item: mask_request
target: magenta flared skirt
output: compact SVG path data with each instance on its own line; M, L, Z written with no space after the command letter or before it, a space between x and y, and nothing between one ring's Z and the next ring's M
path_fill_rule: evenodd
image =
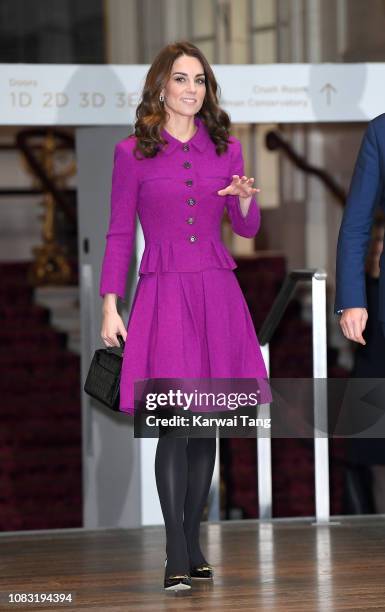
M249 310L236 276L232 269L212 268L201 271L187 272L154 272L139 275L127 326L127 336L124 351L120 388L120 411L134 414L134 381L152 378L268 378L260 347Z

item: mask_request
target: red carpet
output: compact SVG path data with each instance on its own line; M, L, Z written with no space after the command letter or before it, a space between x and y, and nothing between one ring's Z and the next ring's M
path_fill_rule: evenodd
M1 371L0 388L1 392L0 413L0 530L17 530L77 527L82 525L82 501L80 378L80 357L66 349L66 335L53 329L49 321L49 310L33 304L33 289L27 285L28 262L0 264L0 272L2 280L0 291L0 363Z

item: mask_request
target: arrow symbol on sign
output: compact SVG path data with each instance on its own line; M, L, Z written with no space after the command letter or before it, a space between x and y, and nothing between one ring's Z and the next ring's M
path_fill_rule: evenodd
M336 93L337 91L330 83L326 83L320 91L321 93L326 92L327 105L330 105L331 101L331 94L332 92Z

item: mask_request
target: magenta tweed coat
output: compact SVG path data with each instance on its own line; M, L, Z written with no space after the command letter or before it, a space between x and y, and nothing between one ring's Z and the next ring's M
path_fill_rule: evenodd
M136 138L128 137L116 144L112 180L110 218L100 279L99 294L114 293L125 299L127 276L133 250L137 214L143 230L145 245L139 268L139 277L129 317L120 391L120 410L131 413L134 409L133 394L135 380L164 377L266 377L266 370L248 308L233 270L237 265L221 239L221 221L226 206L234 232L248 238L254 237L260 228L261 213L254 195L246 216L242 214L238 196L220 196L216 192L230 184L232 175L244 175L244 164L240 140L231 137L227 152L218 157L206 126L200 117L195 116L196 134L184 144L163 129L162 135L167 141L154 158L137 160L133 154Z

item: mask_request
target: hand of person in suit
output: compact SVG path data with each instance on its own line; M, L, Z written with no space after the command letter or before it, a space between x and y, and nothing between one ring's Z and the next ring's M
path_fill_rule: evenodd
M237 195L240 197L247 198L260 191L260 189L252 187L252 183L254 182L254 177L248 178L245 176L240 177L237 175L232 175L232 182L225 188L218 191L218 195Z
M101 332L101 337L107 347L120 346L117 335L121 335L126 342L127 331L121 317L120 316L116 307L117 295L115 294L107 294L104 296L103 307L103 316Z
M366 345L366 342L362 335L365 328L368 317L367 309L362 307L345 308L340 318L340 326L345 337L350 340Z

